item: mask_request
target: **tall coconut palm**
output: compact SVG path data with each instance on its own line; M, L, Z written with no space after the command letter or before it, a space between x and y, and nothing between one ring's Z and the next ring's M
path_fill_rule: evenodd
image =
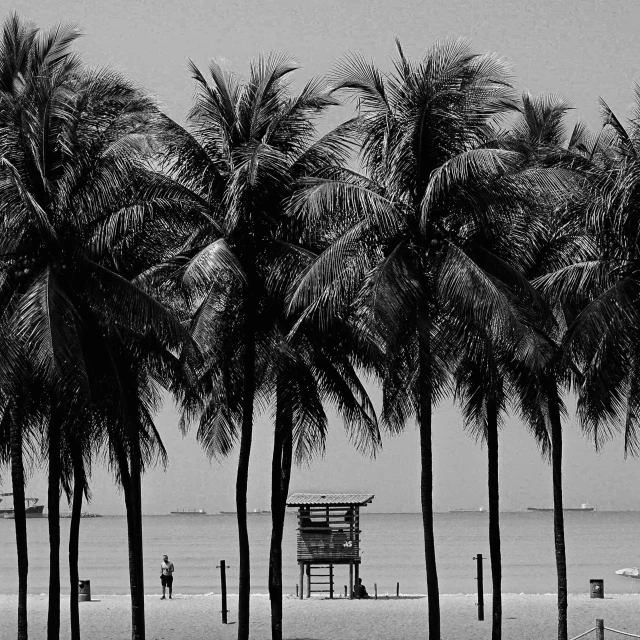
M526 159L520 151L499 147L497 122L513 109L515 100L502 62L494 56L473 54L465 43L447 42L434 45L420 62L407 60L401 48L392 73L384 74L359 56L350 57L337 68L335 88L353 93L358 105L365 176L346 170L335 170L333 175L307 180L307 189L299 196L295 211L310 226L327 214L349 219L348 229L321 256L302 279L293 300L293 307L307 307L307 315L326 323L350 306L360 307L385 348L383 383L383 419L392 429L399 430L414 415L420 428L421 489L429 613L429 638L440 638L439 593L433 524L433 453L431 445L432 408L448 387L446 326L456 317L481 327L490 334L517 332L519 321L511 305L508 289L525 286L518 272L475 240L480 228L497 237L500 227L510 222L517 204L530 198L539 182L538 169L526 169Z
M63 435L61 458L62 467L61 476L62 489L71 508L71 515L69 533L68 554L70 586L70 616L71 640L80 640L79 601L79 573L78 569L79 541L83 496L88 500L90 496L89 483L92 456L96 454L96 433L92 428L93 424L92 415L83 416L81 428L72 428L78 426L78 421L66 425Z
M49 484L52 559L48 632L51 639L59 634L59 589L56 499L60 492L59 441L71 418L91 414L94 398L100 398L99 382L110 372L100 374L101 360L92 359L92 346L105 327L121 328L145 338L150 349L158 344L178 352L189 337L165 308L122 277L114 260L120 246L155 213L180 215L179 188L150 169L147 162L147 141L157 113L152 102L132 85L108 70L93 72L84 70L69 49L77 33L60 28L48 34L35 34L20 61L28 73L9 65L13 80L5 76L2 98L6 107L0 114L0 216L3 275L0 303L8 329L23 348L35 376L58 402L52 407L44 444L49 456Z
M501 416L505 409L507 400L504 379L504 371L501 367L499 346L492 343L482 330L473 331L470 327L464 326L464 334L457 339L464 339L465 343L459 350L461 361L457 363L454 375L456 382L456 395L462 407L466 427L476 439L486 443L487 451L487 468L489 511L489 544L492 585L492 640L499 640L502 635L502 567L499 504L499 428L501 424Z
M580 211L592 166L594 142L582 124L576 125L569 136L565 128L565 117L570 106L557 96L541 96L536 98L524 94L519 117L512 124L509 144L524 149L533 165L552 168L565 176L561 188L549 191L532 218L524 219L530 240L522 265L527 276L537 282L544 293L551 293L545 274L588 259L593 255L593 244ZM564 640L567 636L567 580L562 485L562 466L563 452L562 419L565 411L561 396L575 378L576 369L564 346L566 329L585 300L580 293L571 299L550 295L546 312L538 316L524 351L528 353L529 364L521 362L515 368L515 393L522 412L535 434L543 440L543 453L548 454L551 462L554 505L554 537L558 586L558 637Z
M356 353L352 355L355 343L347 331L336 331L328 335L313 331L309 326L305 331L300 330L289 336L283 346L275 374L275 410L271 492L272 528L269 569L269 589L271 605L272 640L282 640L282 540L292 461L307 463L316 455L323 452L328 420L323 406L329 403L334 404L357 448L364 454L375 455L380 443L375 413L366 392L354 368L354 361L363 363Z
M179 276L190 312L192 334L206 356L202 377L209 380L205 408L198 412L201 430L221 439L214 446L219 453L228 449L238 435L240 445L236 485L236 501L240 548L238 637L243 640L249 635L250 564L246 514L246 495L255 402L262 392L264 364L277 357L273 330L275 318L266 285L276 260L291 248L291 222L285 206L300 178L330 163L341 162L345 152L341 136L333 133L317 141L313 119L336 102L324 89L320 81L312 81L295 97L288 88L288 77L297 67L287 56L273 54L252 63L248 79L244 83L212 61L209 67L210 81L192 64L191 70L199 92L189 118L189 132L174 124L167 141L168 155L167 169L194 194L194 206L202 211L201 222L185 240L172 268ZM200 435L207 447L210 435ZM233 431L233 424L240 424L239 434ZM186 410L186 422L194 415Z

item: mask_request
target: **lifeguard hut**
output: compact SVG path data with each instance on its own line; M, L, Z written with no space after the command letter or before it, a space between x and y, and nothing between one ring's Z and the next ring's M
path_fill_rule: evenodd
M305 572L307 576L307 598L313 593L329 593L329 597L333 599L334 589L334 565L349 565L349 598L353 598L354 584L358 584L359 571L361 562L360 551L360 508L370 504L374 498L374 494L321 494L297 493L290 496L287 501L287 507L298 508L297 554L300 573L300 582L299 599L303 598Z

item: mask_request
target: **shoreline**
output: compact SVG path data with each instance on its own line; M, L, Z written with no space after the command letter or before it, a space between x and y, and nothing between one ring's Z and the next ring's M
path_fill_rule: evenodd
M423 596L380 597L368 600L330 599L320 596L302 600L290 595L283 600L283 639L288 640L359 640L364 637L373 640L417 640L424 637L427 623L427 602ZM209 640L212 636L224 640L237 637L237 595L229 595L229 624L223 626L220 619L221 599L220 595L180 595L176 593L173 600L160 601L159 594L145 597L147 638ZM551 640L557 633L557 604L555 595L535 595L503 594L503 638L523 640ZM606 626L630 633L640 633L640 596L636 594L607 595L604 599L592 599L587 595L569 596L569 635L573 637L594 627L596 618L603 618ZM124 595L108 596L92 594L92 601L80 603L81 632L86 638L99 637L108 640L126 637L130 634L130 598ZM485 595L485 621L477 621L476 594L443 596L441 602L443 639L491 640L491 595ZM267 640L271 637L269 596L252 593L251 604L251 640ZM28 600L29 636L32 640L46 639L47 596L29 596ZM17 596L0 596L0 637L15 636ZM69 598L61 598L61 638L69 635Z

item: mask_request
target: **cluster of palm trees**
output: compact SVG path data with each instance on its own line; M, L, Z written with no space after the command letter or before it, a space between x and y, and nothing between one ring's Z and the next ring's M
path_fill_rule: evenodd
M428 598L428 638L440 639L439 595L433 521L432 410L447 394L460 403L466 426L487 445L494 640L502 636L498 455L499 429L506 410L518 412L552 466L558 592L558 639L567 639L567 591L562 492L563 395L577 393L579 422L597 447L617 430L624 432L625 452L638 453L640 366L640 216L636 205L640 174L640 107L626 129L602 102L603 128L594 135L581 124L566 132L567 104L555 97L517 96L500 58L475 54L463 42L439 42L418 61L406 58L399 43L391 72L382 71L357 54L341 60L327 80L312 80L296 95L288 80L297 66L283 54L258 58L245 81L212 62L206 75L191 64L197 95L184 127L168 118L147 95L114 71L88 69L70 48L79 34L72 26L42 31L12 15L5 21L0 50L0 460L10 471L14 497L19 579L18 638L27 639L27 532L24 507L25 470L35 463L47 467L50 556L48 639L60 637L60 498L63 491L73 507L69 549L72 639L80 639L77 597L78 538L83 497L88 499L92 465L105 460L124 494L127 515L133 638L145 638L141 481L146 466L167 458L152 417L167 390L180 404L184 431L195 425L199 442L210 456L225 456L239 444L236 492L240 552L238 639L248 639L250 582L246 498L255 410L268 410L273 417L272 532L269 578L273 640L282 639L282 533L292 464L322 453L328 426L325 406L336 406L355 446L371 455L381 446L380 428L397 433L413 418L420 429L421 491ZM355 117L319 137L318 120L346 97L354 99ZM377 418L360 378L377 379L384 393L381 415Z

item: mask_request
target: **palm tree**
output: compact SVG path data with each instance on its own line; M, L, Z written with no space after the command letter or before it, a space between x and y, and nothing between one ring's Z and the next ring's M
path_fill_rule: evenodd
M515 107L514 96L501 61L493 56L473 54L463 42L437 43L418 63L407 59L399 46L393 72L386 75L357 55L341 63L336 73L336 89L351 92L357 100L362 141L362 161L367 175L336 169L332 176L308 180L306 192L299 197L296 212L310 227L327 214L349 221L347 228L321 256L302 279L293 300L293 307L307 307L307 315L326 323L351 306L361 309L371 329L386 348L383 381L383 420L393 430L399 430L415 414L420 431L421 490L429 612L429 638L440 638L439 592L433 527L431 422L433 406L447 390L449 348L446 327L456 318L485 329L491 339L497 332L509 337L520 325L507 292L510 287L527 289L519 273L476 241L479 230L484 229L484 236L499 237L501 226L510 225L514 210L529 198L538 181L535 169L523 174L526 158L518 151L499 147L497 121Z
M532 97L525 93L522 102L521 113L512 125L509 145L525 149L534 166L548 167L565 178L557 189L547 190L546 200L541 203L533 219L524 219L530 240L521 263L525 274L536 283L547 296L546 312L540 313L530 326L531 332L519 347L526 355L527 362L519 361L513 370L514 392L522 414L541 444L543 453L549 456L552 469L554 512L554 536L558 585L558 639L566 640L568 599L562 487L562 461L563 457L562 416L566 414L561 393L568 389L577 372L574 362L565 348L566 329L585 302L582 294L561 298L555 295L549 285L549 273L562 272L575 263L582 263L593 255L593 244L580 211L592 164L595 143L581 123L575 126L570 136L566 134L564 122L569 106L564 100L555 96Z
M551 298L574 310L569 319L564 345L568 358L581 367L581 375L578 379L578 414L583 431L592 439L597 450L618 430L623 431L625 456L638 454L637 417L638 352L637 348L638 312L637 238L638 228L636 217L637 172L640 157L637 116L640 112L640 94L636 88L634 116L625 127L605 103L601 101L603 129L586 151L590 162L585 173L584 197L577 204L577 217L583 228L585 250L576 258L554 266L539 282Z
M309 463L313 456L323 452L328 422L324 408L325 403L335 404L356 447L364 454L374 455L380 445L376 416L367 394L353 366L354 361L363 364L357 353L351 353L356 342L345 328L325 333L314 331L312 327L304 325L283 341L283 345L275 374L275 410L271 489L272 530L269 567L269 590L271 605L272 640L282 640L282 541L292 462L295 457L298 464Z
M65 429L73 429L72 418L94 414L92 399L101 397L99 384L114 374L108 360L93 359L96 342L108 326L140 336L143 346L180 351L189 338L178 322L162 306L119 274L117 261L131 238L154 213L181 217L180 188L151 169L147 163L149 134L158 115L153 103L137 89L109 70L94 72L84 70L68 48L78 34L72 29L57 28L46 34L26 31L15 16L5 30L5 49L15 51L20 64L6 65L0 97L5 105L0 117L0 215L3 280L0 303L6 328L22 348L33 369L33 375L57 402L49 407L44 446L49 460L49 508L51 552L49 638L56 638L59 632L59 528L57 513L60 490L60 449ZM15 46L10 38L16 33L29 41L29 46Z
M70 600L70 614L71 636L72 640L80 640L79 603L79 573L78 569L79 541L83 496L88 500L90 499L89 478L91 471L91 459L95 453L96 433L91 427L95 424L90 414L83 417L81 428L72 428L79 426L75 420L72 426L67 424L63 434L63 438L61 458L62 465L61 478L62 489L72 510L70 523L68 548L69 554Z
M601 99L602 128L590 155L592 161L588 190L582 203L582 218L593 242L591 253L581 261L575 261L549 274L541 283L556 297L582 307L568 328L566 344L569 353L582 366L584 377L579 387L578 412L582 427L598 449L619 430L623 431L625 455L638 455L637 416L638 354L635 336L639 325L637 312L638 278L637 270L638 250L635 239L638 226L636 219L637 169L640 165L639 128L637 117L640 112L640 89L636 88L633 115L624 125Z
M504 367L500 367L503 356L500 352L500 346L493 343L482 330L464 326L464 333L455 337L465 343L459 351L462 357L454 373L456 381L456 395L462 407L466 427L477 440L482 440L487 445L487 467L489 510L489 542L492 584L492 640L499 640L502 636L502 567L499 504L499 429L501 421L501 415L506 409L507 396L504 381Z
M185 404L184 424L197 417L199 424L198 437L208 451L224 456L239 436L239 455L236 484L236 502L240 548L238 638L247 639L249 632L250 567L246 512L246 495L253 426L254 405L276 382L268 380L266 363L277 359L274 328L280 310L274 311L267 284L275 263L285 252L296 253L286 203L293 194L297 181L319 168L342 160L345 151L341 135L333 133L316 141L313 120L335 102L318 81L311 81L297 97L290 94L287 78L297 67L287 56L273 54L252 63L248 80L244 83L212 61L209 67L210 81L192 64L191 69L199 94L189 117L191 133L172 123L167 140L167 170L194 194L194 209L201 211L201 222L186 236L177 256L163 271L177 281L190 318L192 334L206 357L201 376L207 390L204 400ZM163 278L161 269L155 276Z

